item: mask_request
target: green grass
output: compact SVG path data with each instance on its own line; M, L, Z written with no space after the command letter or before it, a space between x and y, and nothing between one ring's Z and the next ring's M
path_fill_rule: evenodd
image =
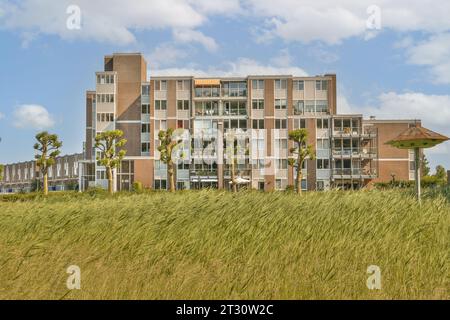
M103 194L67 194L53 195L46 199L35 195L20 199L3 199L0 204L0 299L281 299L450 299L450 205L444 194L435 194L426 198L420 208L406 192L386 191L309 193L301 197L291 193L272 193L244 192L236 194L205 190L200 192L120 194L111 198ZM368 265L380 266L382 274L382 290L368 290L366 285ZM68 291L66 268L77 264L81 269L81 290Z

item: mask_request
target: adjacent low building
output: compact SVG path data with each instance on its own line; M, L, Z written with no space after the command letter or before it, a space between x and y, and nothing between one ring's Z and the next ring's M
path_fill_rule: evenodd
M161 162L157 149L159 145L158 132L169 128L178 129L183 140L177 162L176 180L178 189L229 188L231 160L237 158L236 173L241 177L250 181L247 187L266 191L281 190L294 185L296 171L288 165L292 143L288 138L289 131L300 128L308 129L308 142L316 151L317 159L306 161L303 170L302 188L306 190L326 190L332 188L356 189L368 186L375 182L413 179L414 161L408 151L394 148L384 144L407 128L416 124L418 120L390 120L364 119L363 114L338 114L336 74L329 74L311 77L299 77L292 75L249 75L245 77L216 77L200 78L192 76L169 76L147 77L147 62L141 54L122 54L118 53L104 57L104 70L95 74L96 90L86 91L86 136L84 153L78 161L78 183L81 190L96 186L107 187L106 169L96 164L95 134L108 130L121 129L128 142L125 147L127 153L120 169L114 173L116 190L131 190L134 182L140 181L147 188L166 189L168 185L166 165ZM1 186L11 188L5 179ZM235 141L231 147L230 134Z
M42 178L38 167L34 161L23 162L10 164L4 166L3 179L0 184L0 193L14 193L35 191L35 190L40 188L42 184ZM49 191L55 191L74 190L78 189L79 183L79 164L84 158L84 154L74 154L72 155L66 155L57 158L55 165L51 166L48 172Z

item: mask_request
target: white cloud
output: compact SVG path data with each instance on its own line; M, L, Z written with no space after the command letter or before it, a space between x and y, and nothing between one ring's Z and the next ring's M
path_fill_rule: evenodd
M302 68L294 66L279 66L262 64L254 60L246 58L238 58L236 62L227 62L221 67L209 67L204 69L195 67L187 68L171 68L155 70L151 70L152 74L158 76L191 75L199 77L211 77L215 76L226 77L240 76L244 77L250 75L285 75L306 76L308 75Z
M186 49L181 49L172 44L168 43L165 43L159 46L158 46L146 57L148 62L151 67L157 69L163 66L171 65L185 58L188 54Z
M0 112L0 120L6 117L5 116L4 114Z
M430 74L432 82L446 84L450 84L450 33L444 33L432 36L427 40L418 44L409 44L408 49L407 47L408 62L412 64L426 66L430 68Z
M174 40L181 43L198 43L202 45L206 50L213 52L218 49L218 45L214 39L203 34L202 32L188 29L175 29L173 32Z
M1 28L17 30L27 33L57 35L64 39L85 39L125 45L135 42L134 30L152 30L168 28L193 30L208 21L208 14L222 13L220 10L213 10L212 6L202 1L197 5L195 1L183 0L167 0L163 1L155 0L144 1L140 0L129 0L125 3L120 0L99 0L95 1L83 0L75 1L81 10L81 30L69 30L66 26L66 21L69 16L66 12L67 7L72 4L73 0L61 0L56 2L52 0L25 0L20 2L12 1L3 1L0 5L0 10L4 13L0 21ZM237 10L236 5L231 1L226 1L229 10ZM210 40L204 39L202 41L208 42ZM216 3L217 7L221 5Z
M16 128L31 128L40 130L50 128L56 123L53 118L44 106L38 105L30 104L32 105L21 105L15 109L13 115L14 119L13 124Z
M367 30L366 23L369 17L366 9L374 4L373 0L343 0L338 2L329 0L279 0L275 1L269 0L247 0L246 2L254 15L262 17L268 26L262 28L260 36L262 40L268 40L278 37L288 41L298 41L307 43L313 41L320 41L330 44L337 44L346 39L356 36L369 39L378 33L373 30ZM398 0L394 1L388 0L379 0L375 3L381 10L381 31L388 29L400 32L417 31L424 31L430 33L442 32L450 28L450 20L447 15L450 10L450 2L437 0Z
M394 92L383 93L378 96L374 105L370 106L355 107L349 104L346 98L342 96L338 97L338 109L339 113L362 113L365 117L374 116L378 119L421 119L423 126L448 136L450 136L450 95L428 95L423 93L417 92L398 93ZM450 151L450 148L447 142L447 146L434 150L434 153Z

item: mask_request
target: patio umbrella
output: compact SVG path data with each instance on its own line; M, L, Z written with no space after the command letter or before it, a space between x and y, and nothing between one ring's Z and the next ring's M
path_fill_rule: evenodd
M421 192L420 179L420 149L429 148L433 147L450 139L449 138L440 134L420 126L418 122L416 125L409 128L394 139L385 143L400 149L414 149L415 169L415 186L417 199L420 201Z

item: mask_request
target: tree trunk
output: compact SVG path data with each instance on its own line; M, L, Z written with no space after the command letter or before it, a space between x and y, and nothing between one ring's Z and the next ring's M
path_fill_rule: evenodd
M107 168L108 182L108 192L112 195L114 193L113 186L113 178L112 171L111 167L109 167Z
M170 192L175 192L175 186L174 171L174 167L173 162L170 161L168 164L168 171L170 182Z
M48 195L48 173L44 173L43 180L43 187L44 195Z
M302 162L300 156L298 156L297 163L297 171L296 184L297 194L301 195L302 193L301 181L302 179Z
M235 179L236 179L235 174L235 168L234 157L233 157L231 165L231 176L232 188L233 192L237 192L237 185Z

